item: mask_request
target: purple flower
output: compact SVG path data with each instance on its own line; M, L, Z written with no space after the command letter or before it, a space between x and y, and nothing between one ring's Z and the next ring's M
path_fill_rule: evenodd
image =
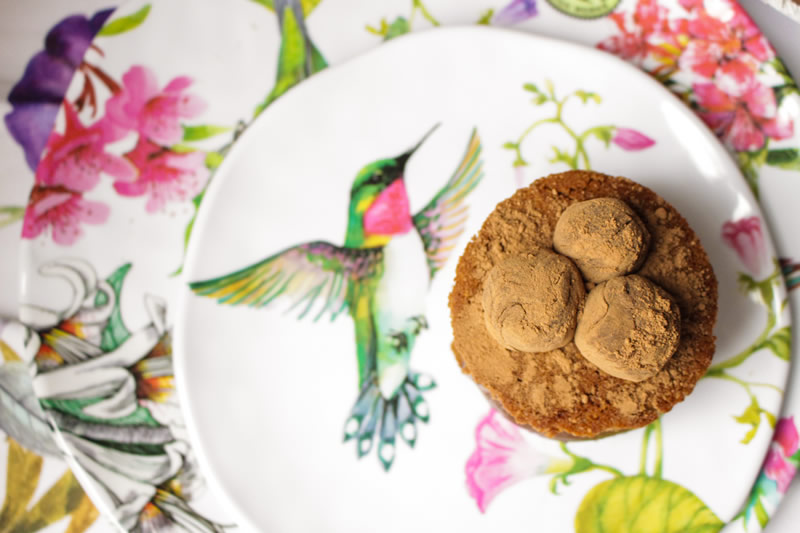
M517 24L537 15L538 13L535 0L513 0L493 16L492 24L504 26Z
M627 151L636 151L645 149L655 144L655 141L647 136L635 130L628 128L623 128L617 127L612 142Z
M29 167L34 171L55 122L59 107L72 78L92 40L113 10L107 9L98 12L89 19L81 15L67 17L54 26L48 33L45 39L45 49L31 58L22 77L12 89L7 99L14 109L4 117L6 126L14 140L22 146Z

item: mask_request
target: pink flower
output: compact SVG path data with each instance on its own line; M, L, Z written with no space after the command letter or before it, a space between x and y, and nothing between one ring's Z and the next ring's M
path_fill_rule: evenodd
M752 216L735 221L729 221L724 224L722 230L722 237L725 243L734 249L745 266L754 276L760 276L767 263L767 251L759 217Z
M182 139L183 133L179 120L183 118L192 118L204 110L206 106L205 102L196 95L184 91L192 84L191 78L183 76L175 78L160 90L154 73L146 67L134 66L122 76L123 89L106 102L106 113L109 118L121 127L139 132L143 136L158 144L167 145L175 144Z
M484 512L493 499L506 488L524 479L548 472L552 467L556 466L558 462L538 452L524 440L519 429L493 409L479 423L475 430L476 448L466 463L467 486L471 497L475 499L480 511Z
M767 477L775 481L780 493L785 493L796 472L796 466L788 459L798 451L798 433L792 417L781 419L778 424L768 453L763 466L763 470Z
M765 135L777 140L793 136L793 122L787 116L779 114L773 90L756 79L754 66L751 61L745 61L741 58L729 62L718 69L713 83L697 83L693 87L697 101L702 110L697 113L720 136L723 141L737 151L751 151L759 149L765 144Z
M616 24L621 33L610 37L597 44L598 48L609 52L640 65L644 65L647 60L653 60L659 64L651 70L656 74L675 65L682 49L685 45L686 19L669 19L668 9L656 0L639 0L633 12L615 12L608 16Z
M83 233L80 223L101 224L107 220L109 213L109 207L104 204L85 200L80 192L72 191L61 186L47 187L36 185L32 190L23 223L22 238L32 239L37 237L48 228L52 226L52 236L55 243L62 245L72 245Z
M138 196L149 194L146 210L152 213L161 210L168 201L188 201L198 194L204 187L209 177L209 172L205 165L205 153L200 151L178 153L140 137L136 147L124 156L139 169L139 176L133 181L117 181L114 186L118 193L125 196Z
M779 445L784 455L788 457L792 456L797 452L799 445L798 431L797 430L792 416L788 418L782 418L777 424L773 438L773 442Z
M105 152L105 145L118 139L125 134L103 119L87 127L82 124L76 112L70 103L65 101L64 106L66 122L64 134L53 132L48 141L45 154L36 171L35 179L37 184L52 186L63 186L73 191L85 192L93 188L99 180L101 172L105 172L118 180L132 180L136 171L125 159Z
M621 128L617 127L612 142L627 151L636 151L645 149L655 144L655 141L647 136L635 130L627 128Z
M688 23L689 42L679 62L681 69L690 70L707 78L712 78L718 68L729 61L748 55L758 62L765 62L775 57L774 50L747 14L736 4L728 3L733 15L729 20L722 21L706 12L701 3L692 3L685 5L694 15Z

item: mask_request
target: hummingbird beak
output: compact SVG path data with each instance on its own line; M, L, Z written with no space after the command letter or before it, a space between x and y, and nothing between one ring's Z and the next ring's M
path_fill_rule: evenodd
M410 158L416 150L418 150L427 139L440 125L440 123L437 123L425 133L423 137L412 148L405 152L397 158L398 162L401 167L405 167L405 165Z

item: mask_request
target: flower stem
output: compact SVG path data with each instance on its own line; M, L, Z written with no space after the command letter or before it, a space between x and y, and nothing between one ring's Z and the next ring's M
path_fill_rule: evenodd
M714 377L723 370L733 368L741 364L757 351L762 348L764 343L768 338L771 331L775 325L776 321L775 313L770 309L768 309L767 321L764 329L757 339L749 346L744 350L735 356L726 360L711 366L704 377Z
M560 446L562 451L572 458L575 464L585 464L588 466L580 471L601 470L610 473L616 477L624 477L624 474L619 470L609 465L599 464L593 462L587 458L579 456L568 449L566 443L561 442Z
M647 463L649 443L652 436L655 435L656 448L655 453L654 473L652 477L661 478L663 474L663 444L661 420L660 418L647 426L644 432L641 450L639 475L647 475Z
M21 206L0 206L0 228L10 225L24 217L25 207Z
M412 14L414 9L419 9L423 17L427 20L434 26L440 26L440 24L436 18L432 15L423 3L422 0L413 0L413 7Z

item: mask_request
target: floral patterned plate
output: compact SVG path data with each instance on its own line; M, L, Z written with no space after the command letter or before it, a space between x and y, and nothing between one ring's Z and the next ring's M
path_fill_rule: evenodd
M756 476L771 436L731 417L732 406L746 407L747 390L766 388L756 408L773 413L779 410L789 366L767 350L752 356L762 341L789 326L785 289L766 231L750 259L752 274L744 273L732 245L740 224L759 224L760 211L740 172L714 136L676 97L647 75L612 56L572 44L497 29L469 28L440 29L405 37L311 79L266 110L232 149L206 194L184 267L190 286L178 311L175 339L178 385L201 464L246 522L262 530L369 531L401 504L412 512L395 514L381 530L445 529L525 531L533 521L545 531L620 530L615 524L641 521L679 532L721 524L736 516ZM452 341L447 303L457 257L493 207L517 188L565 163L632 177L658 191L689 219L709 253L720 283L719 343L713 367L691 397L650 428L594 442L562 446L521 432L490 412L482 393L461 373L449 348ZM533 473L572 485L553 497L545 480L508 490L480 517L500 487ZM648 436L652 462L635 460ZM747 369L747 379L733 378L734 357ZM740 282L760 296L757 302L737 289ZM631 485L651 493L648 497L630 496ZM301 513L310 500L316 512Z
M733 153L774 228L791 228L795 222L796 175L800 168L800 100L796 86L768 43L734 0L588 0L581 2L565 0L390 0L366 3L359 0L239 0L227 2L176 0L136 0L109 14L67 20L48 37L46 51L35 57L9 98L14 108L5 121L37 173L27 209L2 208L0 226L23 217L24 259L21 295L25 328L5 327L3 342L42 378L34 382L45 412L35 412L24 389L4 389L12 417L2 419L19 442L30 442L51 424L60 429L57 438L78 477L102 511L125 530L175 528L216 532L231 521L205 496L178 407L172 374L171 309L184 286L179 274L196 211L220 162L252 119L308 76L405 33L443 24L494 24L567 39L611 52L652 73L697 113ZM793 420L800 398L789 391L780 420L769 406L778 404L771 389L750 384L752 366L768 360L788 367L790 331L765 312L756 341L720 370L740 398L729 407L742 437L754 447L778 428L750 497L734 518L732 528L762 529L779 502L798 465L798 439ZM764 250L761 220L738 213L723 232L748 272L742 286L769 302L770 273L760 272ZM538 154L538 133L504 139L523 180L535 176L537 162L554 157L553 170L587 165L575 152ZM479 427L482 440L469 463L469 472L481 474L490 432L524 454L528 448L523 438L488 414ZM618 151L648 143L609 117L595 124L617 126L601 130L588 141ZM800 254L800 239L791 231L774 233L790 288L796 286L794 257ZM475 505L490 513L514 496L511 489L487 509L488 501L509 483L476 481L472 474ZM529 99L546 101L530 111L548 113L547 86L532 73ZM623 475L607 483L620 488L634 482ZM432 402L445 388L439 377L438 390L423 395ZM596 489L594 497L617 494L620 489ZM450 127L444 124L425 144L432 143ZM629 475L636 471L630 467L604 466ZM576 484L605 468L592 462L594 473L576 479ZM571 457L577 471L589 464L563 452ZM644 433L660 443L656 426ZM560 98L575 87L555 87ZM15 372L10 379L15 385L26 373ZM721 528L717 518L706 530Z

